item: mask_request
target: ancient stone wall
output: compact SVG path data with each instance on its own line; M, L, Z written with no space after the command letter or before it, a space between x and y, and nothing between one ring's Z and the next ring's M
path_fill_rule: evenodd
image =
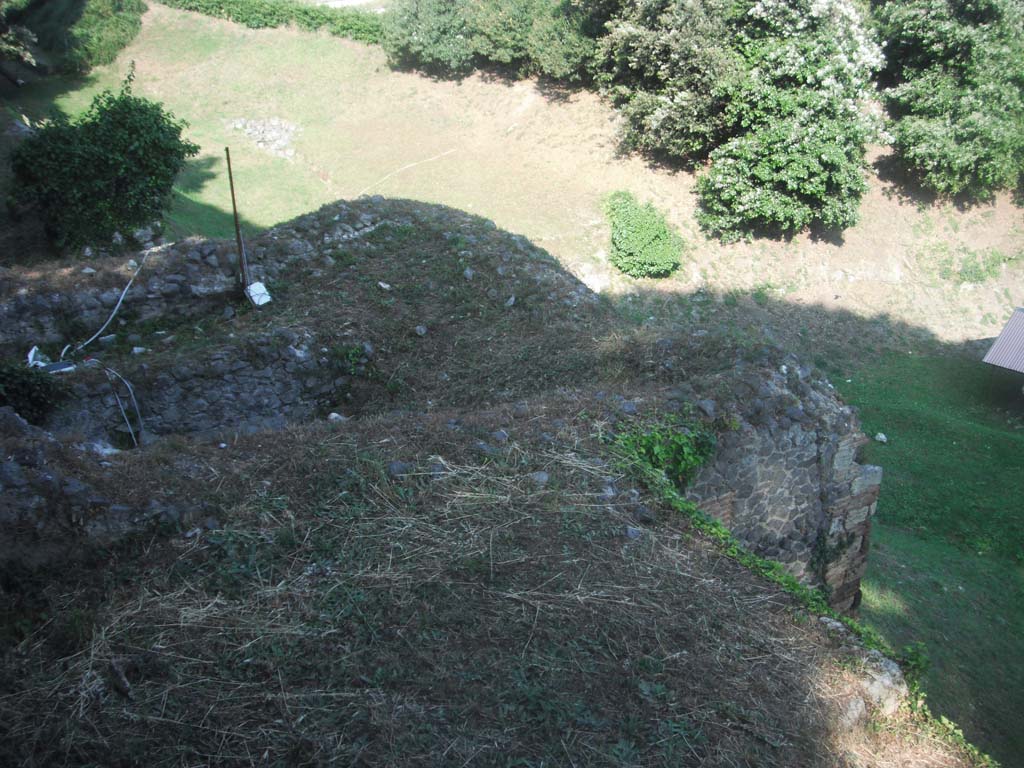
M366 344L362 358L342 367L310 338L283 328L272 334L249 338L236 347L218 349L156 365L140 364L122 372L133 388L131 393L117 377L112 380L100 369L85 368L71 383L71 397L51 415L46 427L56 434L72 436L123 445L130 435L120 408L124 407L134 430L140 425L130 396L134 393L146 438L174 433L205 437L283 428L286 424L309 420L320 410L346 410L354 379L364 373L373 349Z
M833 607L843 612L857 608L860 598L860 581L866 566L872 516L875 512L882 474L879 467L858 463L858 451L865 441L854 411L840 402L826 382L812 379L811 372L791 359L776 372L741 376L728 410L738 422L721 433L716 457L702 470L688 492L705 512L724 523L752 552L782 562L802 583L827 586ZM721 406L711 401L701 401L704 409L714 412Z
M710 515L722 520L753 552L780 561L804 583L826 585L837 610L856 608L882 470L857 463L857 452L864 440L854 412L842 404L828 384L793 359L780 363L739 364L718 382L696 383L676 399L692 404L722 426L717 454L688 491ZM146 435L183 434L213 436L278 428L333 411L348 413L352 390L372 363L373 346L350 340L366 354L342 361L317 339L283 328L261 335L224 338L190 354L170 344L174 323L230 311L239 291L237 254L232 242L185 242L147 250L147 263L128 292L117 319L106 332L121 371L133 386ZM33 280L27 276L0 284L0 353L23 355L31 345L82 342L107 320L134 268L131 262L112 258ZM275 278L292 262L330 262L333 246L369 233L383 221L383 213L357 212L340 203L329 217L308 216L265 233L250 243L256 279ZM81 368L69 382L74 394L46 425L53 433L127 446L124 406L134 427L139 427L125 385L108 379L101 367L90 368L78 356ZM168 324L172 331L156 340L156 330L145 340L161 354L123 355L134 342L131 333L146 319ZM674 356L669 344L663 355Z
M225 310L234 300L243 301L237 248L232 241L186 241L153 248L132 257L95 259L31 280L4 274L0 283L0 355L22 356L33 346L82 343L106 322L143 257L147 261L125 295L116 320L104 333L115 336L120 329L158 318L165 322L174 322ZM293 261L310 261L317 256L317 249L366 235L380 225L379 216L353 213L347 221L338 220L327 233L304 231L299 224L279 231L271 229L251 244L251 278L259 281L275 278Z

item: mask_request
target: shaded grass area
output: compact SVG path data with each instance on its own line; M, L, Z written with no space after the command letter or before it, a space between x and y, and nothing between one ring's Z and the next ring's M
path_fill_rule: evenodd
M1024 500L1021 496L1021 480L1024 476L1024 397L1020 394L1024 376L983 364L967 357L889 355L838 384L847 399L861 408L865 431L871 435L882 432L890 439L888 445L872 444L867 451L869 460L886 468L885 489L878 517L887 524L911 529L921 535L942 537L979 554L991 554L1024 563Z
M1022 377L959 355L937 356L888 355L837 383L848 401L860 407L866 433L885 432L889 444L871 443L866 458L886 469L872 552L864 585L863 619L896 647L924 640L932 663L923 683L932 710L957 722L971 741L1012 767L1024 751L1021 713L1024 709L1024 677L1016 661L1024 652L1024 574L1021 565L1024 543L1024 399L1020 392Z
M861 620L882 633L895 648L924 640L931 663L922 683L932 712L957 722L969 740L1009 767L1019 765L1024 751L1024 731L1021 727L1024 708L1024 669L1017 662L1024 649L1024 574L1019 567L993 557L979 557L932 537L928 538L883 524L873 526L872 552L864 587Z

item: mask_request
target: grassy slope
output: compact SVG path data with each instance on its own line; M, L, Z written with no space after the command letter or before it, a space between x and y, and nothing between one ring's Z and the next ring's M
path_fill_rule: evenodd
M869 446L867 459L886 468L876 533L876 542L865 585L863 617L896 645L925 640L933 663L924 683L935 711L956 721L971 739L1009 766L1017 765L1024 748L1019 712L1024 711L1024 672L1017 662L1024 652L1024 576L1020 565L1024 542L1024 501L1021 497L1021 479L1024 475L1024 399L1020 394L1021 378L963 357L893 356L885 357L839 385L847 399L861 407L865 428L871 434L883 430L891 442Z
M142 505L157 497L205 504L220 524L204 531L169 530L102 556L102 567L74 570L22 594L39 603L32 622L18 626L21 652L0 654L0 764L105 764L113 753L126 765L273 765L709 767L714 766L961 766L969 764L955 747L931 739L919 719L905 712L875 720L876 729L838 728L835 718L849 699L856 654L785 595L718 551L609 462L608 428L624 419L616 394L635 398L641 419L666 408L670 380L656 375L655 338L627 338L602 301L572 301L580 287L544 253L474 217L417 203L362 201L356 209L378 206L392 223L359 240L328 246L317 235L351 212L337 206L300 219L294 232L251 245L287 248L299 231L316 243L317 258L297 263L272 285L274 303L226 321L217 310L190 323L213 322L223 343L240 345L275 328L313 331L321 344L374 342L371 402L341 426L321 422L217 443L176 439L114 457L109 473L90 458L81 470L120 498ZM691 365L677 376L693 381L701 343L687 336L675 348ZM173 352L155 346L147 365L173 364ZM410 330L416 321L431 329L423 338ZM712 359L724 346L706 339Z

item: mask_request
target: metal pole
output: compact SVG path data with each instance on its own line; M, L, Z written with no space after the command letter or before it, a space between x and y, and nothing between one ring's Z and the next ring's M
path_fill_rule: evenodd
M247 287L250 283L249 271L241 233L233 179L233 175L229 148L225 146L225 150L229 175L229 180L232 202L236 238L242 272L242 277L243 287Z

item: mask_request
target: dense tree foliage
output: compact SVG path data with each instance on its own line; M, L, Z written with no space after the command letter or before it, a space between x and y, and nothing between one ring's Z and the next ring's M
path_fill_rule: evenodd
M887 75L895 85L886 94L895 123L894 131L896 152L926 187L940 194L985 199L997 190L1018 186L1024 178L1024 8L1018 0L882 0L875 11L887 43Z
M418 67L434 74L462 75L481 65L499 66L516 75L539 74L569 80L587 77L593 52L610 4L575 2L564 0L397 0L387 15L384 45L392 61L400 66Z
M141 29L141 17L147 8L141 0L32 0L28 2L20 0L12 5L10 16L12 21L30 30L38 40L39 46L54 55L60 68L69 72L86 72L93 67L112 62L121 50L131 42Z

